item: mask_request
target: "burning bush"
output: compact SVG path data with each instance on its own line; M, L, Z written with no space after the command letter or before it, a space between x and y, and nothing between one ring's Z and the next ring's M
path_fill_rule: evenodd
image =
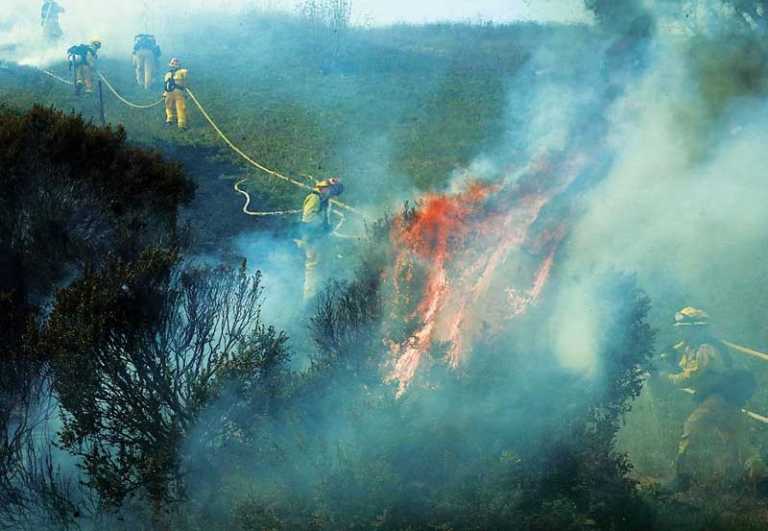
M640 391L640 374L648 367L653 334L645 323L649 302L631 278L618 275L602 278L596 311L603 322L596 353L598 368L588 376L561 366L550 331L556 298L548 296L547 279L557 284L557 259L565 212L555 199L583 174L584 162L560 158L506 184L472 184L464 194L432 197L379 226L355 282L333 285L321 299L312 322L318 352L310 371L295 377L291 391L271 413L279 422L254 426L249 445L239 446L236 461L224 447L214 460L221 483L206 492L226 491L232 500L214 496L213 507L234 506L234 525L241 529L278 528L502 528L537 529L650 529L650 514L627 478L629 463L613 449L614 436L630 400ZM413 350L413 370L405 381L395 377L398 359L387 362L387 348L395 339ZM507 301L498 311L486 313L491 294ZM456 307L464 310L455 328L443 328L440 319L456 318ZM443 330L452 330L462 342L460 350ZM200 508L201 519L214 509ZM466 264L475 266L470 277Z

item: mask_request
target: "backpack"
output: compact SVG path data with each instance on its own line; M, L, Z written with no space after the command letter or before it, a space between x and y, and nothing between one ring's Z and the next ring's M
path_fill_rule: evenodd
M734 406L741 407L750 399L757 389L757 380L752 372L735 366L730 350L722 341L712 338L706 342L717 348L722 357L724 367L719 370L708 371L699 377L696 384L696 401L702 401L713 395L719 395Z
M174 77L175 71L169 71L171 75L167 77L164 81L164 91L168 93L172 92L177 89L183 90L183 87L178 86Z
M750 371L742 369L726 369L726 370L708 373L701 376L696 384L696 389L695 402L701 402L713 395L719 395L727 402L737 407L741 407L750 399L757 389L757 382L755 377Z
M136 36L133 51L135 52L139 50L151 50L156 57L158 57L161 55L161 51L155 40L154 36L146 34L141 34Z
M301 221L302 231L304 235L312 238L316 238L324 236L332 232L333 228L330 218L330 198L324 197L318 192L313 190L308 195L305 201L312 195L317 196L320 200L316 214L319 218L319 223L314 222L310 223L303 222L304 218L303 210L299 215L299 220Z
M70 47L67 51L70 68L74 65L87 63L87 56L89 52L94 54L95 57L96 53L90 46L85 44L81 44Z

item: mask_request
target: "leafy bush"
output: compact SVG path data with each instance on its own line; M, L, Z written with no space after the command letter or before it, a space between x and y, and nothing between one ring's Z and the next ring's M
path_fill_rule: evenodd
M0 107L0 186L4 190L0 200L0 370L0 500L4 501L1 517L10 514L20 519L48 514L68 522L74 513L52 460L51 434L46 432L48 417L39 415L50 398L51 346L40 336L40 328L57 304L55 289L98 271L114 260L132 261L151 246L179 246L175 209L191 197L193 189L177 165L165 162L157 153L146 152L127 146L124 130L101 129L74 116L35 106L26 114ZM100 315L95 315L91 325L99 323ZM73 331L63 330L65 336Z

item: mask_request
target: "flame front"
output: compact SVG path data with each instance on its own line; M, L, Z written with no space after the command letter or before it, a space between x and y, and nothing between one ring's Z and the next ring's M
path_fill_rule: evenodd
M554 164L548 159L541 159L517 177L499 185L472 183L461 193L426 197L415 215L398 217L393 224L391 239L396 252L393 280L398 294L408 288L402 284L412 281L414 267L420 267L426 271L426 277L413 314L408 317L419 321L418 329L402 343L390 343L392 361L388 380L398 382L398 394L402 394L413 379L435 341L450 344L447 362L454 368L459 367L480 335L502 330L505 323L522 314L541 296L552 270L559 245L567 233L567 224L555 215L555 227L548 230L532 230L542 217L542 210L565 191L584 167L585 158L578 157ZM534 267L525 268L522 263L533 261Z

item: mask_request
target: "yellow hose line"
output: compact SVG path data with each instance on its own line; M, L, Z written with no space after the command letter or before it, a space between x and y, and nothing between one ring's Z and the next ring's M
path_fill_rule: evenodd
M723 341L724 344L732 349L737 351L768 362L768 354L763 353L740 345L727 341Z
M261 217L277 216L298 214L302 212L302 210L288 210L264 212L254 211L248 210L251 200L250 194L240 188L240 185L248 179L246 178L235 183L234 188L236 191L246 197L246 201L242 209L243 213L250 216Z
M744 413L751 418L755 420L759 421L763 423L768 424L768 417L766 417L745 409L742 409L743 414Z
M49 71L43 69L39 69L40 71L41 72L50 77L56 80L66 84L70 86L74 86L74 82L65 79Z
M250 164L263 172L306 190L313 191L314 187L281 174L262 165L250 157L239 148L226 136L199 101L191 90L187 89L186 92L209 123L223 141L237 154ZM252 211L248 210L251 200L250 195L239 186L248 179L243 179L236 182L234 186L235 191L245 196L246 202L241 211L247 215L261 217L287 215L299 213L303 210L288 210L265 212ZM137 109L149 109L161 104L163 99L151 104L142 105L131 102L122 97L103 74L99 72L98 74L115 97L128 106ZM331 199L330 203L335 206L349 211L365 218L364 214L357 209L335 199ZM72 86L74 83L45 70L39 70L52 78ZM337 211L335 212L343 218L336 230L344 223L344 215ZM339 237L351 239L355 237L338 234ZM313 181L315 177L305 176Z
M163 103L163 98L153 103L149 104L136 104L129 101L120 95L104 75L99 71L98 75L104 82L109 89L114 95L119 100L126 105L133 108L143 110L152 108L157 106Z
M262 165L250 157L239 148L227 137L208 113L190 89L186 89L186 93L190 96L190 98L222 140L237 154L250 164L263 172L301 188L307 190L313 190L314 188L297 180L281 174ZM331 202L334 206L345 209L358 215L364 217L362 212L338 200L332 199ZM238 190L236 191L244 193Z

